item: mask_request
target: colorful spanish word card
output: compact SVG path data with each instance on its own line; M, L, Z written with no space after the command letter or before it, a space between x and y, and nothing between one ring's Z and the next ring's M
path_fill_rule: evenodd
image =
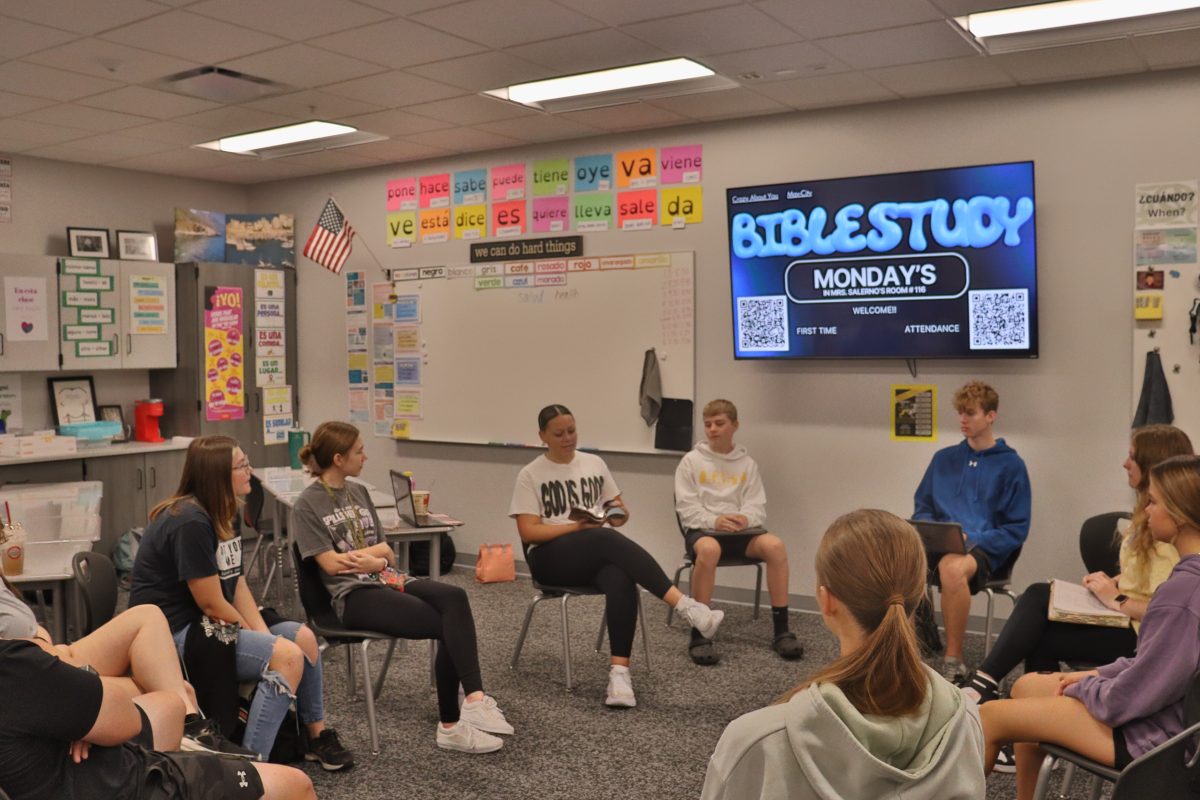
M438 208L420 212L420 237L422 243L438 243L448 241L450 232L450 208Z
M520 163L505 165L491 168L491 196L494 201L513 200L525 198L525 163Z
M661 180L663 184L682 184L700 183L702 179L702 144L668 147L660 149L659 161Z
M613 196L611 192L575 195L572 200L574 227L577 232L606 231L610 229L613 218Z
M540 196L563 195L567 194L570 178L570 171L568 159L564 157L537 161L533 162L533 185L532 192L535 197Z
M618 193L618 226L620 230L643 230L652 228L657 220L657 191L653 189L622 192Z
M612 189L613 167L613 154L600 154L576 157L574 161L574 192L606 191Z
M388 181L387 186L387 208L389 212L394 211L413 210L418 207L418 193L417 182L415 178L405 178Z
M419 208L423 209L448 207L450 203L450 176L448 172L434 175L422 176L419 180L420 187Z
M702 186L681 186L661 189L660 196L660 216L661 224L665 226L672 225L678 227L702 222L703 217L702 194Z
M485 168L463 171L454 173L453 186L453 202L454 206L484 203L487 198L487 172Z
M455 207L453 220L454 236L457 239L467 240L478 239L486 236L488 224L487 206L482 204L464 205Z
M416 241L417 219L417 212L411 211L389 213L387 217L388 230L387 234L389 246L393 248L402 248L409 247Z
M514 200L505 202L494 202L491 207L492 211L492 235L498 237L513 236L522 234L526 231L525 212L525 200Z
M568 229L570 218L570 198L564 196L536 198L532 201L532 208L533 232L561 232Z
M656 152L654 148L645 148L637 150L618 152L616 156L617 168L617 188L641 188L655 186L657 182L656 159Z

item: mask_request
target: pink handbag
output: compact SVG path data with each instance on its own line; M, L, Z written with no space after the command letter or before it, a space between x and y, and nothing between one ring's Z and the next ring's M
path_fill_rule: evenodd
M480 547L475 569L476 580L481 583L508 582L515 580L515 565L512 544L484 544Z

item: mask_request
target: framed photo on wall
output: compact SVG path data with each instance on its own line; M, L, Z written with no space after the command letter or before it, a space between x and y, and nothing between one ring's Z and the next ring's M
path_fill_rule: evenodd
M109 229L99 229L67 227L67 235L70 257L82 257L109 258Z
M118 258L124 260L135 260L158 261L156 238L153 232L131 231L117 230L116 235Z
M52 377L47 379L55 426L84 422L94 422L98 420L93 380L91 376L72 376L70 377Z

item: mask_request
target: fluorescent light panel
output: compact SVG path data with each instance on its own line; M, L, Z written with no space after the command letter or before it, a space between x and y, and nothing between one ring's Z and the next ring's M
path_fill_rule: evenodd
M324 139L356 132L357 129L350 126L322 121L313 120L301 123L227 137L201 144L196 146L227 152L244 154L269 148L302 142Z
M534 106L543 101L589 95L708 77L714 75L713 71L694 61L684 58L628 66L522 84L485 92L490 95L522 104Z
M1063 0L1059 1L991 11L967 15L965 26L974 37L980 39L1100 23L1189 10L1200 7L1200 0Z

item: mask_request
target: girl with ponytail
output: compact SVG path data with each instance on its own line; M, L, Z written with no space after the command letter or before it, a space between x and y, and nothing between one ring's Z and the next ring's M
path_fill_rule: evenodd
M836 519L823 536L816 558L817 598L824 621L839 642L840 657L783 695L775 705L744 715L727 726L709 763L702 800L753 797L761 799L902 796L916 800L965 800L984 796L983 737L976 705L937 672L923 664L911 616L925 593L926 560L921 540L911 525L883 510L858 510Z

